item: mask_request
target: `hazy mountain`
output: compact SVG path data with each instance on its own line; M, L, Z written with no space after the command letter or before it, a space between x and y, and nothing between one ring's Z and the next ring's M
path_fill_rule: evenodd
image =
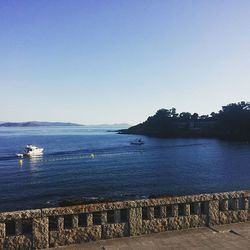
M83 125L74 123L66 122L47 122L33 121L30 121L26 122L6 122L0 123L0 127L30 127L47 126L85 126Z
M87 125L90 126L97 127L101 127L106 128L104 127L111 128L127 128L131 127L131 125L126 123L118 123L114 124L103 124L91 125Z

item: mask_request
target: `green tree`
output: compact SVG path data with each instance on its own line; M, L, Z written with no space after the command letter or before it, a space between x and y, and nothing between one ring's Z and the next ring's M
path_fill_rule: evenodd
M191 120L197 120L199 117L198 113L193 113L191 116Z
M183 120L190 120L191 118L191 113L187 112L184 112L180 113L180 118Z

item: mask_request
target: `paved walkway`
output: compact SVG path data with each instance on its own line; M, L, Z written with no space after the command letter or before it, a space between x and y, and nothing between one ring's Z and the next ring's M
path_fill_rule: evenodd
M83 243L83 244L57 248L58 249L63 249L72 250L76 249L95 250L151 250L174 249L198 249L202 250L211 249L250 249L250 223L244 223L240 224L234 224L222 226L217 226L213 228L206 228L192 229L159 233L134 237L118 238L120 239L103 240L95 242Z

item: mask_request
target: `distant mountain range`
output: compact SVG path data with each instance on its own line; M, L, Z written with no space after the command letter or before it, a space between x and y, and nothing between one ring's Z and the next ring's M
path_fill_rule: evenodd
M94 127L109 128L118 128L122 127L123 128L127 128L131 127L131 125L126 123L117 123L113 124L100 124L94 125L96 124L90 125L85 125L88 126Z
M30 121L26 122L2 122L0 123L0 127L30 127L47 126L85 126L83 125L74 123L66 122L47 122L33 121Z
M121 128L129 128L131 125L125 123L111 124L107 124L89 125L84 125L75 123L65 122L49 122L33 121L29 121L27 122L0 122L0 127L33 127L52 126L56 126L60 127L65 126L84 126L106 128L118 129Z

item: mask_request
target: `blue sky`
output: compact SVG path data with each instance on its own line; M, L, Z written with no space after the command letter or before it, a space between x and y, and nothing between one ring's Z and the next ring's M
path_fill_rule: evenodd
M192 0L83 0L42 0L38 1L20 0L2 0L0 6L0 120L9 121L43 120L52 121L68 121L86 124L115 123L126 122L132 124L143 121L158 109L176 107L178 112L185 111L207 114L219 110L222 105L243 100L250 102L250 1L238 0Z

